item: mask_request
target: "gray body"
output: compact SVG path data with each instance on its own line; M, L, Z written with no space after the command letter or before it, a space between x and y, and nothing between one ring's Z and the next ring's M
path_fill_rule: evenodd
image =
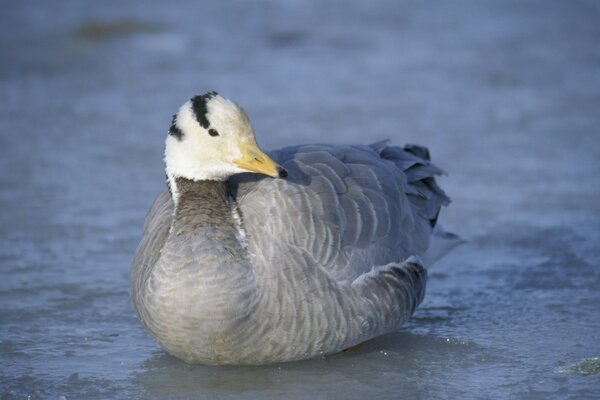
M162 192L155 201L147 217L143 237L132 266L132 300L140 319L145 327L168 352L188 362L210 364L260 364L302 359L335 352L396 329L411 315L424 296L427 272L421 261L425 256L439 210L448 200L433 178L440 170L429 162L426 149L414 146L403 148L388 146L383 142L368 146L313 145L286 148L270 153L273 159L288 170L287 179L274 179L253 174L234 175L228 182L176 180L180 195L176 212L169 191Z

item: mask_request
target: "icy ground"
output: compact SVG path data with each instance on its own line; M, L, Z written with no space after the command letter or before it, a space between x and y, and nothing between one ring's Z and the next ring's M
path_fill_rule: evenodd
M600 5L598 1L274 1L204 2L144 1L2 1L0 24L0 399L115 399L258 398L364 399L413 398L582 399L600 397L600 302ZM441 217L444 225L471 240L432 269L426 298L410 323L397 333L368 342L361 351L308 361L252 368L219 368L187 365L165 354L137 322L128 297L130 261L140 237L144 216L155 194L164 187L162 145L173 111L191 95L215 89L244 105L253 121L260 142L266 149L303 142L367 143L388 137L396 143L427 144L436 163L450 172L441 182L454 201Z

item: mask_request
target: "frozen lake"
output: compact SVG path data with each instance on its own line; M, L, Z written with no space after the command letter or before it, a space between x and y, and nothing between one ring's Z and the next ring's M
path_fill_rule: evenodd
M600 2L590 1L419 2L415 1L341 2L300 1L202 2L87 1L4 1L0 18L0 169L0 399L133 399L408 398L589 399L600 396ZM130 264L150 202L165 185L162 157L163 143L173 112L190 96L214 89L244 105L252 120L260 143L266 149L308 142L367 143L390 137L396 144L417 143L429 146L435 162L450 173L440 182L454 201L442 214L442 224L470 240L431 269L427 296L413 318L401 331L370 341L360 351L308 361L251 368L189 366L165 354L138 323L128 297Z

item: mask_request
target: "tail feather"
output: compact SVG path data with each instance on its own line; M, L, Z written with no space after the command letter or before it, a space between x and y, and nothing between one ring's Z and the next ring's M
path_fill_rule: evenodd
M410 144L403 147L391 146L388 140L383 140L370 145L383 159L391 161L401 170L405 173L407 184L405 190L408 198L416 214L428 220L433 230L428 249L422 258L425 265L430 266L457 246L466 241L454 233L446 232L437 222L441 207L449 204L450 200L443 190L438 186L435 177L446 173L430 161L430 152L426 147Z
M424 264L429 267L448 253L457 246L466 242L466 240L453 233L444 231L440 224L437 224L434 230L431 237L429 246L423 258Z

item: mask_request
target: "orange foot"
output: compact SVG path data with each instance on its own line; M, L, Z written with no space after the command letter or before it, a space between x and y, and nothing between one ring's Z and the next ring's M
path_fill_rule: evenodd
M343 350L343 352L353 352L358 350L362 348L364 344L364 341L363 343L359 343Z

